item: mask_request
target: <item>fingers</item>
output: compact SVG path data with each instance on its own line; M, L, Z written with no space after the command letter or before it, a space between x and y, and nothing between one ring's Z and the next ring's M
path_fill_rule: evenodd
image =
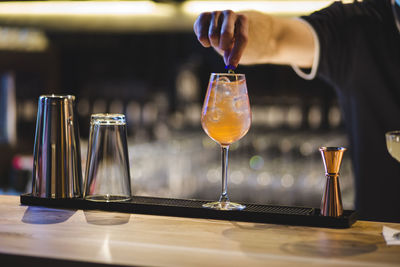
M234 39L234 43L231 51L227 59L227 63L236 67L239 63L241 57L247 44L248 40L248 21L246 16L242 15L237 15L236 21L235 24Z
M213 11L211 15L211 20L210 22L208 35L210 42L213 47L219 47L219 43L221 27L220 21L221 13L220 11Z
M211 18L211 13L209 12L205 12L201 14L200 14L194 24L194 31L200 43L205 47L210 47L211 45L208 35L208 31Z
M206 12L201 13L194 23L194 31L199 41L204 47L208 47L212 46L218 50L222 50L225 51L231 49L233 45L233 39L235 23L235 19L236 15L233 11L227 10L223 11Z
M220 36L219 48L225 51L227 51L231 50L234 42L235 21L237 16L234 12L230 10L222 11L223 19L221 27Z
M224 60L226 65L230 64L236 67L238 64L245 48L248 38L248 22L246 16L235 13L229 9L224 11L204 12L199 16L194 24L194 31L200 43L205 47L213 47L218 51L224 51Z

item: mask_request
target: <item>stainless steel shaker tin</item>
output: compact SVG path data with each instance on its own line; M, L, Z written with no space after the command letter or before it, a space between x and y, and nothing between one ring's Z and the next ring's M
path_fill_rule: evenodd
M69 198L80 197L82 193L82 175L79 133L78 125L76 115L75 96L71 95L42 95L39 98L35 137L32 190L32 195L37 197L58 198Z

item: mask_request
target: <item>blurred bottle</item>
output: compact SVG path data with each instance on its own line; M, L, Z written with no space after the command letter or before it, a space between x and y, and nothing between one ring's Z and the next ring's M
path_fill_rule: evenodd
M9 185L11 185L9 189L13 192L20 193L25 193L30 191L31 187L31 182L33 167L32 169L33 163L33 159L32 155L15 155L12 160L12 166Z
M16 129L16 109L15 86L15 76L12 72L8 72L0 75L0 143L7 143L15 146L17 140Z

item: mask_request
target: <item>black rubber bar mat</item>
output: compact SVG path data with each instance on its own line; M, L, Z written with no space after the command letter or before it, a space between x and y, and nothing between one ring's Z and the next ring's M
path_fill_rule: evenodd
M357 215L355 211L345 210L343 215L339 217L329 217L320 215L320 209L316 208L250 204L243 203L247 207L241 211L221 211L202 208L202 204L210 201L183 199L177 199L135 196L130 201L120 202L97 202L85 200L81 198L65 199L61 199L43 198L35 197L30 194L24 194L20 196L20 204L34 206L41 206L57 208L110 211L130 213L181 217L223 220L264 223L320 227L337 228L348 228L357 221Z

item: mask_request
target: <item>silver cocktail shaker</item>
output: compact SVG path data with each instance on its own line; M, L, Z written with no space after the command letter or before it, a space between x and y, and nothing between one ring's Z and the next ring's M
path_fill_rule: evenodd
M56 198L69 198L80 197L82 193L82 173L78 123L77 123L75 103L75 96L71 95L44 95L39 97L35 139L34 150L34 154L32 190L32 195L37 197Z

